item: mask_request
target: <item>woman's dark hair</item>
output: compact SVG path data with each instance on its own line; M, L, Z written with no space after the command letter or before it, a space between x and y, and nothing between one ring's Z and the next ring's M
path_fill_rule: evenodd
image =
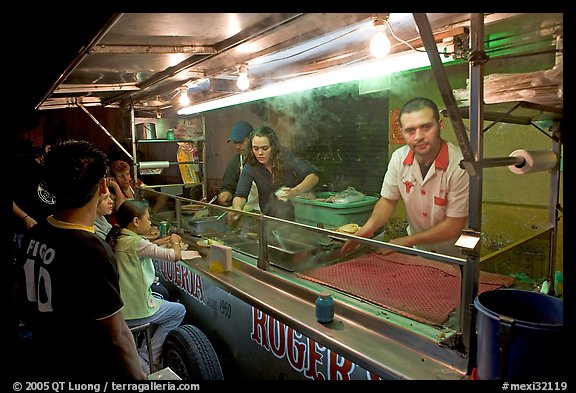
M252 142L254 137L264 137L268 138L272 150L271 154L272 172L272 183L280 187L283 183L283 173L286 160L285 157L286 151L280 143L274 130L266 126L262 126L253 130L249 136L247 158L247 162L254 166L261 165L257 159L252 148Z
M108 159L105 153L96 145L88 141L72 140L60 141L52 145L43 162L42 171L48 191L55 197L57 209L70 209L82 207L90 201L98 190L100 182L104 177L108 169Z
M106 238L106 240L114 250L119 236L120 236L121 229L126 228L133 220L135 217L142 218L150 206L145 202L130 199L122 203L116 214L116 223L110 230Z

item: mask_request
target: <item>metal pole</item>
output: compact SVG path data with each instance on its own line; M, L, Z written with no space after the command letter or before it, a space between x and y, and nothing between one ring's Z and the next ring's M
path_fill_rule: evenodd
M78 103L75 104L81 109L99 126L112 140L128 157L133 160L133 158L131 155L116 139L87 109L82 104Z
M470 229L481 234L482 198L483 168L483 125L484 108L483 104L484 90L484 63L488 60L484 50L484 15L480 13L471 14L470 46L471 52L469 57L470 101L469 115L470 119L470 142L478 164L476 174L470 176L469 203L469 213L468 220ZM477 296L480 265L480 248L467 254L467 263L464 267L463 272L461 294L461 302L463 313L460 317L460 324L463 334L463 343L470 353L469 372L476 364L476 335L475 329L476 319L473 310L473 300Z
M561 156L562 152L561 147L561 125L560 121L554 121L551 127L553 135L552 136L552 151L556 153L559 158L557 165L551 171L550 182L551 192L549 200L549 211L548 222L553 228L550 235L550 242L548 268L548 272L550 285L549 295L556 296L555 283L556 279L555 275L556 265L556 259L558 235L558 223L559 217L558 213L560 206L559 202L560 190L560 172Z
M415 13L413 16L418 28L431 65L432 71L436 80L444 102L446 106L446 110L451 120L463 157L462 165L469 175L475 175L477 171L477 164L462 120L462 116L459 110L450 85L447 74L443 66L429 21L428 20L426 14Z
M135 123L135 115L134 106L132 103L130 106L130 120L131 140L133 156L133 161L132 159L133 164L134 182L135 195L134 196L136 200L140 200L140 192L138 188L138 166L137 149L137 145Z
M268 271L270 267L268 256L268 246L267 239L266 224L265 219L263 213L260 213L259 220L259 245L258 252L257 267L263 270Z
M503 166L508 166L512 165L516 166L520 168L525 165L526 161L523 157L501 157L499 158L494 158L482 159L481 162L483 168Z
M201 115L201 121L202 131L204 138L204 142L202 145L202 167L201 165L202 171L202 199L207 201L207 193L208 189L207 184L207 176L206 159L207 155L206 148L206 125L205 116L203 112Z

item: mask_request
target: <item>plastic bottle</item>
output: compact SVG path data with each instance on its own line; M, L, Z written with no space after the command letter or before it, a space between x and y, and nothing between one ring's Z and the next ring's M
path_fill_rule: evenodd
M324 291L319 293L315 303L316 307L316 317L319 322L324 324L332 322L334 317L334 301L331 295L328 291Z

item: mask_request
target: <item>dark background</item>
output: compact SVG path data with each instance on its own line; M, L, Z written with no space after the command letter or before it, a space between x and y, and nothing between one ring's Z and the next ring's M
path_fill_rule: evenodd
M16 13L14 23L23 24L10 35L9 42L13 49L7 52L12 60L6 64L12 71L7 80L10 90L18 93L4 98L10 100L12 110L16 111L16 116L12 117L22 126L33 126L41 114L34 110L34 108L78 53L79 49L88 42L113 15L109 12L100 12L93 10L87 12L71 9L69 5L61 5L62 9L54 3L51 9L29 10ZM28 2L29 8L35 8L32 4ZM15 103L14 96L18 98ZM21 119L19 115L26 116Z

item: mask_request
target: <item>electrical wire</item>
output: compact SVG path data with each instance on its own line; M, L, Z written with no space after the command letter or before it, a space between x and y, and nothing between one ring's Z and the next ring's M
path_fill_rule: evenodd
M297 53L281 58L271 60L267 62L260 64L269 64L278 61L280 61L292 58L298 56L302 54L318 48L322 46L332 42L340 39L346 36L356 32L360 30L365 27L362 26L342 34L327 41L320 43L319 44L309 48L303 50Z
M411 45L410 43L400 38L395 34L393 29L392 26L388 20L385 20L386 23L390 32L395 39L400 42L406 45L413 50L419 52L426 52L426 50L420 50Z

